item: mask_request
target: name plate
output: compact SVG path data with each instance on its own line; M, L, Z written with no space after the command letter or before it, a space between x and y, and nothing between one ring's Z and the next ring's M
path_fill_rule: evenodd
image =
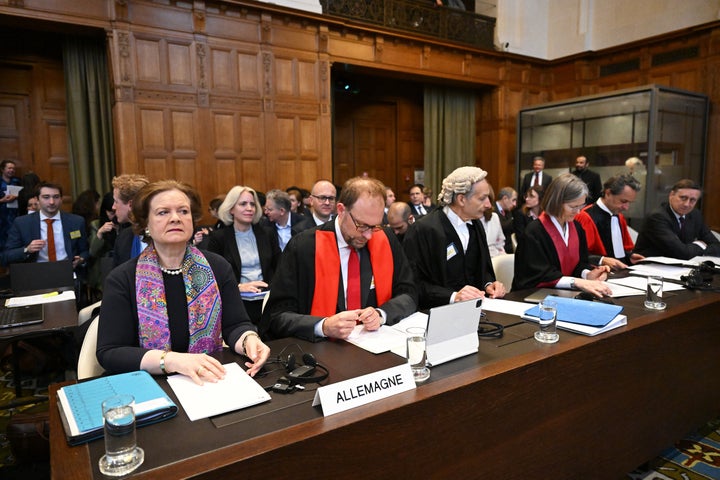
M318 388L312 406L322 405L323 415L327 416L354 408L384 398L416 388L412 372L409 363L405 364Z

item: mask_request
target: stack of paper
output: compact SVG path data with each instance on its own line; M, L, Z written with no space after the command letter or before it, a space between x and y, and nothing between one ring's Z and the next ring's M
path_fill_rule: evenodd
M627 316L619 314L624 307L600 302L590 302L583 300L550 296L549 298L557 302L557 328L591 336L596 335L627 324ZM536 305L526 311L522 318L532 321L537 323L539 314L539 306Z

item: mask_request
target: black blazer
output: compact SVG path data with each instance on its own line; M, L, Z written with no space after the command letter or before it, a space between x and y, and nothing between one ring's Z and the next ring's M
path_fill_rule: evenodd
M256 240L263 278L266 283L270 282L274 274L278 258L281 252L279 246L277 234L273 228L264 227L255 223L252 227ZM221 229L212 231L208 237L208 250L224 257L231 265L237 281L239 282L241 277L242 261L238 251L235 239L235 230L232 224Z
M520 191L520 198L524 200L525 195L532 185L532 182L535 171L531 171L525 175L522 184ZM552 176L543 171L541 179L541 184L544 188L548 187L552 180Z

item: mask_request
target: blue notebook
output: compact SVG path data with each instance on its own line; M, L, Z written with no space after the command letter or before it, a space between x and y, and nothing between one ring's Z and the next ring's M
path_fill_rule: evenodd
M585 300L552 296L548 296L547 299L551 299L557 302L557 320L560 321L595 327L603 327L609 323L623 310L623 306L609 304L601 302L593 302ZM539 317L539 304L526 311L525 314L532 317Z
M138 427L171 418L177 414L178 407L147 371L136 371L127 373L103 377L63 387L58 392L58 404L66 434L67 441L72 446L103 437L103 429L102 402L109 397L119 394L132 394L135 400L136 423Z

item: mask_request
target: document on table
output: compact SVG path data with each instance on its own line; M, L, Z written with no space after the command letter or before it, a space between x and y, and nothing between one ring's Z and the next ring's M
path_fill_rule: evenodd
M167 380L176 395L188 417L192 421L244 408L271 400L270 395L236 363L229 363L224 365L226 372L225 378L216 383L206 382L201 386L196 384L188 377L184 375L170 375Z
M637 276L629 276L629 277L607 280L613 290L613 296L615 296L615 287L622 286L638 291L637 295L645 293L647 282L645 278ZM663 288L664 292L681 290L684 288L682 285L670 282L663 282Z
M377 331L366 331L362 325L357 325L346 341L375 354L391 351L401 356L405 356L406 340L407 336L406 329L413 326L427 327L427 315L420 312L416 312L392 326L382 325Z
M651 275L661 275L664 279L682 282L681 276L687 276L692 268L688 267L658 264L638 264L629 267L630 273L634 275L646 276Z
M75 293L71 290L60 292L53 292L42 294L9 298L5 303L5 307L16 307L32 305L45 304L65 301L68 300L75 300Z

